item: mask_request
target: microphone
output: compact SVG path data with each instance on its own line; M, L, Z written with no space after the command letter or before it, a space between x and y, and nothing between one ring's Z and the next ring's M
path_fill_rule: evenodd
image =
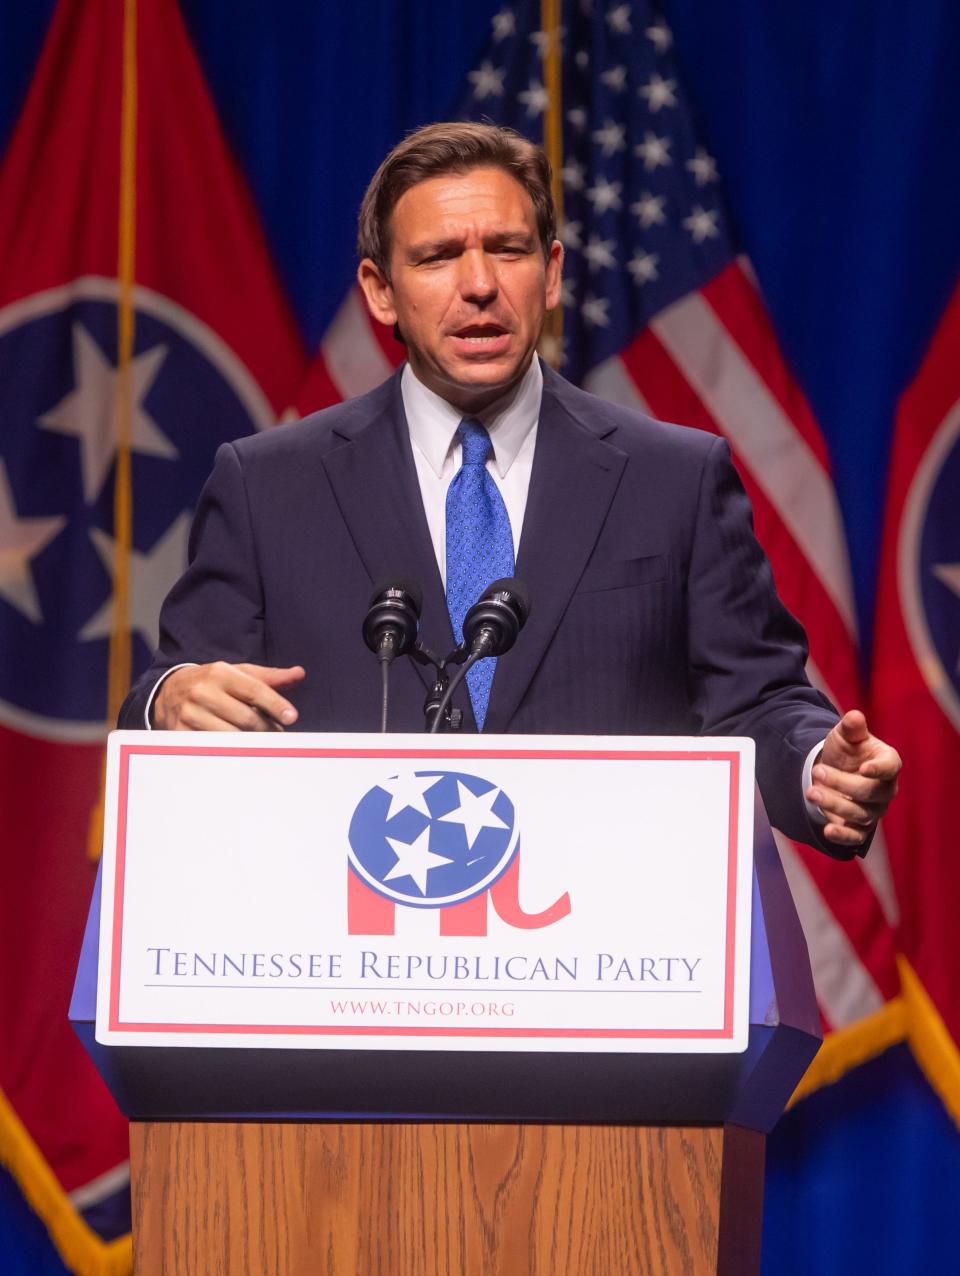
M396 657L410 650L416 641L422 604L422 592L413 581L388 578L375 586L370 598L369 607L362 626L363 639L368 647L382 663L390 664Z
M530 605L526 586L517 578L505 578L492 583L465 616L463 624L464 641L446 662L460 664L460 668L447 687L430 720L429 733L438 733L445 722L445 715L455 692L471 667L481 659L502 655L512 647L529 615Z
M388 579L377 584L373 591L362 627L362 636L369 649L377 656L381 670L381 732L387 732L389 700L389 668L396 657L413 649L416 641L422 604L422 592L412 581Z
M529 615L530 608L528 591L523 582L516 578L504 578L491 584L478 601L466 614L463 624L464 645L477 659L504 654L513 646Z

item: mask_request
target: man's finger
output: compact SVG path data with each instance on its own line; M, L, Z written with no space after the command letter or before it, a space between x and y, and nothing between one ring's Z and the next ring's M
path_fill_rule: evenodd
M852 848L862 846L866 841L867 833L862 830L835 823L828 823L822 832L825 839L836 844Z
M305 676L305 671L302 666L280 667L261 666L249 663L242 663L232 667L240 670L270 686L276 687L287 686L302 681Z
M187 701L182 707L173 729L185 731L233 731L237 729L235 724L204 705L194 701Z
M833 817L837 817L846 823L868 828L876 824L884 812L885 804L862 804L851 801L834 790L827 790L815 785L806 792L807 799L819 807L829 821Z
M894 781L902 768L902 761L896 750L889 746L884 746L878 753L860 766L859 770L861 775L870 778L889 781Z
M247 706L258 711L269 719L284 726L291 725L297 720L298 713L294 705L282 696L257 674L246 673L241 666L226 666L226 672L221 673L221 686L226 693ZM257 729L250 724L239 729ZM271 673L288 672L272 670Z
M813 769L813 781L822 788L834 790L854 801L868 803L889 801L895 795L895 785L892 780L885 780L867 776L854 772L847 772L820 762Z
M870 735L865 715L859 710L849 710L841 719L837 726L840 733L848 744L854 745L864 742Z
M244 688L226 687L215 681L197 683L193 690L192 703L224 721L227 725L224 729L250 731L283 730L276 720L256 707L247 697L253 693Z

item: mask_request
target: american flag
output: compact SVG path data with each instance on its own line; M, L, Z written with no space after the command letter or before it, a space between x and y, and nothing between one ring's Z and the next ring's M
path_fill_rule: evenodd
M563 205L560 234L566 248L562 348L545 336L543 351L568 377L601 396L654 415L725 435L752 500L758 533L773 564L781 597L807 626L811 650L808 674L841 708L863 705L856 624L846 543L825 443L806 401L781 355L749 264L738 250L716 162L701 134L678 73L670 28L653 3L565 0L559 30L541 31L539 3L519 3L494 15L489 43L467 78L455 116L509 125L540 144L551 102L544 65L559 41L562 71ZM824 1025L829 1030L844 1029L883 1007L900 989L893 949L897 902L881 830L867 859L844 865L777 835L780 852L806 933ZM317 363L296 405L302 412L373 388L403 359L403 349L368 318L358 293L352 291L327 331Z

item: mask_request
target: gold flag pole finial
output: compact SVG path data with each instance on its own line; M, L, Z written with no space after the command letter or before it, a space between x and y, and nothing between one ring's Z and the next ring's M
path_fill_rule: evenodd
M137 129L137 0L124 0L123 16L119 210L118 221L118 369L115 414L117 444L114 507L113 619L108 660L107 721L114 722L131 682L132 654L130 619L133 522L131 452L133 405L132 367L135 332L136 145ZM99 859L102 843L104 806L102 778L100 799L91 816L88 834L88 854L93 861Z
M544 78L548 101L544 119L544 148L551 165L552 175L552 190L559 224L563 217L563 192L561 174L563 166L561 9L561 0L541 0L541 31L545 39ZM563 318L562 305L558 305L547 317L541 342L541 353L550 365L558 368L562 360Z

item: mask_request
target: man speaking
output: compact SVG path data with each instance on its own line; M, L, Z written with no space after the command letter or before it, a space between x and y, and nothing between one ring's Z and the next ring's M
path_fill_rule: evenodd
M839 716L805 678L805 635L776 596L770 567L753 534L749 505L722 440L698 431L662 424L573 388L534 356L546 312L559 303L562 261L544 152L509 130L478 124L436 124L417 131L397 146L376 172L360 208L358 278L374 318L398 329L409 361L382 387L310 418L221 448L200 500L191 540L189 567L163 604L159 653L122 708L120 726L212 730L375 731L379 722L379 685L358 631L375 580L409 578L423 586L422 634L431 647L451 649L467 608L493 579L518 574L528 585L532 614L508 658L477 664L460 690L465 729L491 732L748 735L757 744L757 777L770 819L782 832L844 858L863 851L894 792L900 760L894 749L873 737L858 710ZM426 673L402 661L394 673L390 724L396 730L422 730Z

